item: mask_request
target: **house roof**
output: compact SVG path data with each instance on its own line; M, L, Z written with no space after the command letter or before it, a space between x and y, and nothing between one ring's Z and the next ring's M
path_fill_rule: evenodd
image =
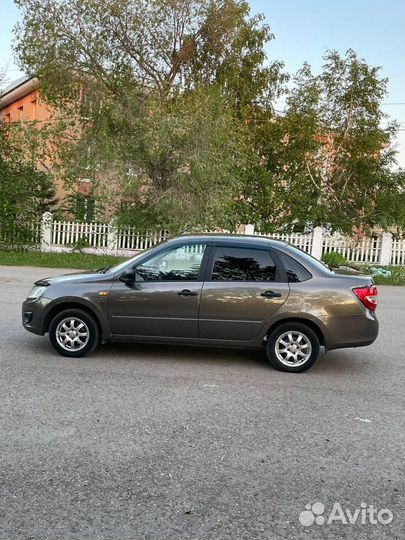
M6 87L0 96L0 110L13 103L25 96L29 94L40 86L39 80L34 77L31 77L24 75L11 83Z
M7 94L21 85L31 79L32 78L26 75L23 75L6 86L2 92L0 97L2 98Z

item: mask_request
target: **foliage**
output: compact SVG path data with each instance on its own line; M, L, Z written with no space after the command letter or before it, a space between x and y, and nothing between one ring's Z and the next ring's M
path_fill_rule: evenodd
M0 243L13 245L38 241L37 235L31 229L32 223L39 220L43 212L49 209L54 202L55 191L53 181L46 172L38 171L32 155L23 153L19 145L15 143L12 134L5 127L0 125Z
M29 251L23 250L17 251L0 251L0 265L23 266L32 266L54 268L67 268L88 270L90 269L95 270L101 267L118 264L127 258L99 255L86 254L81 252L63 253L47 253L35 251Z
M139 226L152 225L174 230L186 227L217 225L228 218L227 205L241 189L238 172L244 163L243 131L224 106L222 97L217 89L207 89L184 93L176 99L163 102L152 95L145 95L134 90L126 94L124 103L113 100L104 103L98 114L94 113L92 123L74 146L64 148L64 162L69 164L68 168L73 180L85 168L87 173L95 179L98 175L108 179L104 187L104 198L117 202L117 208L121 210L121 221Z
M378 275L373 276L373 279L376 285L388 285L405 286L405 266L394 266L388 265L386 266L378 267L389 271L391 275L388 276ZM360 267L361 271L367 274L371 274L371 265L365 265Z
M379 107L386 93L386 80L380 78L378 69L369 66L350 49L343 57L333 50L326 53L322 74L315 76L308 65L304 65L295 78L294 85L288 96L285 114L275 121L265 119L255 130L255 140L259 148L264 171L245 187L246 215L253 215L262 230L274 230L288 223L297 230L310 226L321 225L348 233L377 225L389 225L405 217L399 206L399 197L404 184L403 172L393 172L395 153L392 143L397 127L390 123L384 130L380 124L387 119ZM387 201L397 201L394 209Z
M405 170L394 170L386 174L384 187L380 191L377 198L374 213L377 222L383 229L396 228L398 233L402 235L405 228Z
M54 219L69 219L73 221L91 222L96 221L97 214L102 210L97 199L92 189L92 191L87 195L77 192L68 194L59 208L53 212Z
M279 91L284 78L281 74L282 64L278 62L263 63L266 57L264 47L273 37L261 16L250 17L248 3L241 0L88 0L67 0L61 3L56 0L17 0L23 12L23 21L18 30L16 50L24 70L41 78L41 92L47 101L65 109L63 117L54 125L66 142L57 149L61 172L71 184L83 176L92 178L97 194L106 200L113 201L125 220L139 224L158 224L174 230L186 227L217 225L234 219L229 206L241 190L241 181L255 151L247 142L245 124L261 110L271 111L271 102Z
M243 0L85 0L15 0L23 13L23 21L18 27L16 51L25 70L40 77L48 98L54 98L59 106L61 98L74 101L83 83L94 87L95 82L107 95L119 95L135 81L137 85L163 96L201 87L219 84L230 100L240 110L261 100L268 103L269 93L279 81L280 63L274 62L264 66L265 54L263 45L274 38L268 26L263 23L263 16L249 17L249 3Z
M337 268L340 266L349 266L350 264L348 260L340 253L335 251L332 251L328 253L324 253L322 257L322 261L332 268Z
M43 98L64 109L64 116L52 126L65 141L55 149L61 172L71 184L81 177L91 178L98 197L113 204L123 219L139 226L154 225L173 229L252 222L264 233L287 228L299 231L319 225L349 233L360 232L375 226L404 225L404 172L395 170L395 152L392 143L398 127L388 122L379 105L386 95L386 80L381 78L379 69L368 65L350 49L343 57L335 51L326 52L322 72L316 76L306 63L286 90L282 63L266 60L266 47L274 37L260 15L251 17L246 0L15 0L23 13L22 23L18 26L16 52L24 71L41 79ZM286 95L285 113L276 115L271 103L284 91Z

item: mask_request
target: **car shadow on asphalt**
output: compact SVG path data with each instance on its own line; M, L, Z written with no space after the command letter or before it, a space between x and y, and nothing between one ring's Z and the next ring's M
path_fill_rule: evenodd
M157 364L170 361L189 365L198 364L226 365L238 367L253 367L276 372L268 363L264 349L235 349L191 345L130 343L108 343L98 347L94 352L83 358L75 359L63 358L54 351L47 339L40 338L36 339L30 336L29 350L31 354L38 355L42 357L53 357L57 360L62 360L86 363L109 362L149 362ZM368 373L373 370L372 363L368 361L367 349L362 351L353 349L332 351L327 354L321 349L320 357L314 366L306 373L311 374L337 374L341 373L350 374Z
M233 364L249 364L253 363L268 368L268 364L264 350L253 350L233 349L217 347L197 346L193 345L163 344L108 343L95 350L91 357L118 359L128 359L157 362L166 361L171 361L182 362L190 364L197 363L212 363L221 364L226 363Z
M250 367L254 366L268 370L277 371L269 363L264 349L231 349L216 347L177 345L147 344L109 343L97 349L90 357L97 359L111 359L158 362L167 361L183 362L190 365L195 364L214 364ZM367 372L372 369L364 360L366 356L362 359L358 352L356 358L352 358L349 351L332 351L327 354L321 349L320 357L314 366L307 373L337 374L340 372L356 374L364 370Z

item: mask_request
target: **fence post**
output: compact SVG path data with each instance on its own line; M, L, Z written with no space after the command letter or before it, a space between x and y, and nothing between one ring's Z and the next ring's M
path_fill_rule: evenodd
M310 254L314 257L319 260L322 258L323 240L323 229L320 227L316 227L313 229L312 236L312 243L311 250Z
M244 234L247 235L252 235L254 234L254 230L255 228L253 224L246 224L244 228Z
M44 212L42 216L40 229L41 231L41 251L46 251L48 247L52 244L52 228L53 220L51 212Z
M115 250L117 250L118 246L118 232L116 224L114 220L111 220L108 225L107 240L107 245L108 249Z
M389 232L383 232L381 236L381 245L379 261L378 261L380 265L388 265L391 263L392 245L392 234Z

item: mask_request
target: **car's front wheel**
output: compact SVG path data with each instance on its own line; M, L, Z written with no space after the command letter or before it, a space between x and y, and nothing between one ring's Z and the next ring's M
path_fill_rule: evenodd
M270 363L278 370L289 372L302 372L308 370L315 362L319 356L320 346L319 338L313 330L305 324L292 322L287 322L282 324L269 333L266 348L267 356Z
M99 332L97 324L93 317L85 311L78 309L67 309L57 314L50 323L49 330L49 335L50 341L57 352L64 356L71 357L81 357L90 352L97 346L99 339Z

